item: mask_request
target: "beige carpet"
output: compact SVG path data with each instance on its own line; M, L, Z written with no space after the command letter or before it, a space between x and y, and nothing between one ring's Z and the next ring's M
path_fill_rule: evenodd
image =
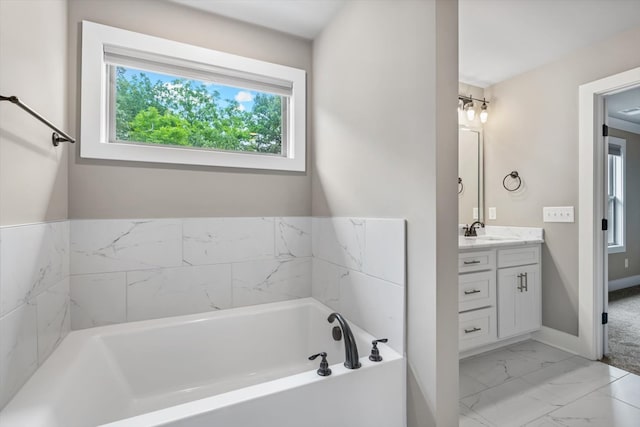
M609 293L608 325L609 345L609 354L602 361L611 365L634 373L640 375L640 285L624 289Z

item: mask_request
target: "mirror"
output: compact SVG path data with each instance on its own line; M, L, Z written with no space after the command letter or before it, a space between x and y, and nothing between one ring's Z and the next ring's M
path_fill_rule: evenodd
M459 224L470 224L477 220L484 222L483 193L483 136L481 130L464 127L459 127L459 168L458 189L459 211Z

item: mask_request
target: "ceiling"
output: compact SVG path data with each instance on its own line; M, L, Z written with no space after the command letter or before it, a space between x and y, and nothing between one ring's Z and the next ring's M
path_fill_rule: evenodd
M634 123L640 125L640 86L614 95L607 96L606 100L607 106L608 116Z
M212 13L284 32L308 39L314 39L328 23L339 8L343 5L346 0L169 0L169 1Z
M486 87L558 59L574 50L587 46L633 27L640 26L640 0L460 0L459 11L459 68L459 77L462 82L482 87Z

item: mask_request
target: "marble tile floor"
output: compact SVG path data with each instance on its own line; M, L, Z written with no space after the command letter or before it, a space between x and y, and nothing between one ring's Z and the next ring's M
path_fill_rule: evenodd
M602 363L585 359L533 340L529 340L465 359L460 361L460 427L559 427L563 426L616 427L640 427L640 376L622 370Z

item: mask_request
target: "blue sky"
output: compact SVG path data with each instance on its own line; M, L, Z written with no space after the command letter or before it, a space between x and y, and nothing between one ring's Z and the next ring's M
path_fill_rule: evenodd
M253 100L258 92L246 89L210 83L206 83L202 81L191 79L184 79L199 83L204 83L210 93L212 93L217 90L220 94L221 100L234 99L239 102L242 107L243 108L248 111L252 110L254 104ZM178 77L169 75L123 67L127 70L124 75L127 79L142 72L148 76L152 83L156 83L158 80L164 83L169 83L180 77Z

